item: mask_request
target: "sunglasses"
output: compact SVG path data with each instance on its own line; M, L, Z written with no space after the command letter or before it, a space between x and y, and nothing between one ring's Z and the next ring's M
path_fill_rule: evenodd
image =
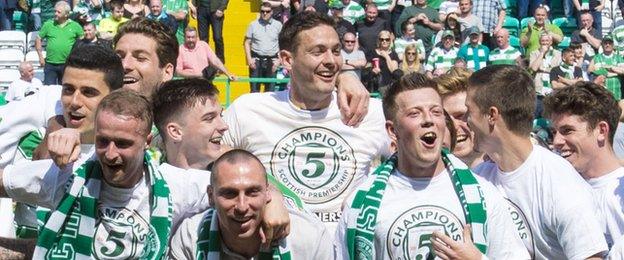
M414 52L407 52L406 55L416 55L416 53Z
M345 43L355 43L355 40L351 41L347 40L344 40Z
M266 14L271 12L273 10L262 10L260 11L262 14Z
M388 42L392 39L388 38L379 38L379 40L384 42Z

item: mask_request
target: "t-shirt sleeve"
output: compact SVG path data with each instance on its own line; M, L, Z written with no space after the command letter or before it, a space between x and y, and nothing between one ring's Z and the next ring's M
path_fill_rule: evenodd
M51 23L44 23L40 30L39 30L38 34L39 38L44 38L46 37L49 30L50 24Z
M3 176L3 185L8 195L16 201L40 206L53 209L58 205L65 192L65 187L69 179L72 175L70 170L61 170L54 164L52 160L47 160L29 161L14 165L7 166L4 171ZM65 169L72 169L69 166Z
M241 137L241 132L236 109L236 100L229 108L224 111L223 119L229 127L228 131L225 132L223 136L223 142L233 148L243 148ZM239 99L237 101L240 101L240 97Z
M203 214L199 214L192 217L184 220L184 221L177 230L175 230L170 240L169 252L168 254L170 259L195 259L196 246L197 236L197 231L201 222L203 218Z
M335 252L335 260L348 260L349 256L346 239L347 225L346 219L351 218L349 211L349 205L345 205L342 216L338 222L338 226L336 230L335 238L333 241L333 245ZM351 200L346 200L349 201Z
M549 74L550 80L551 82L556 81L558 80L559 76L565 77L565 76L559 67L554 67L556 68L552 68Z

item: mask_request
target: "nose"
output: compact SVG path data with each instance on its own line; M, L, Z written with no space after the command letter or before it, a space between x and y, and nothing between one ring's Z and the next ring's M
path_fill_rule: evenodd
M330 69L334 69L337 65L338 59L342 59L341 56L337 55L335 55L331 49L328 49L325 53L323 57L323 63L325 66L326 67Z
M433 118L431 114L431 112L424 112L423 115L423 122L421 124L422 127L429 127L433 126Z
M81 91L75 91L71 98L71 101L70 106L73 108L80 108L82 104L81 101L80 94L79 92Z
M134 67L134 61L131 55L124 55L126 56L122 58L122 65L124 69L124 73L125 72L131 71Z
M239 215L244 215L249 210L249 206L247 198L244 194L243 194L239 196L237 202L235 206L235 213Z
M225 122L222 117L219 116L217 120L217 130L222 133L228 130L229 128L229 127Z
M562 135L557 131L555 131L553 141L553 145L557 150L561 149L565 145L565 141Z
M104 155L106 160L109 162L114 162L117 158L119 155L119 153L115 143L114 142L110 142L106 148L106 151Z

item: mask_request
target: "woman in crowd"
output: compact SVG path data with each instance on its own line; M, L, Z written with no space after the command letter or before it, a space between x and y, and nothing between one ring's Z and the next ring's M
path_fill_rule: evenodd
M552 68L559 66L561 62L561 52L552 47L553 40L552 35L548 33L542 33L539 39L540 47L536 50L530 53L529 66L530 70L535 74L534 83L536 88L536 92L542 95L548 94L552 89L550 82L550 78L549 74Z
M416 34L415 25L407 20L401 24L402 36L394 41L394 50L399 57L403 57L403 54L407 45L415 45L419 53L425 54L425 50L424 45L421 39L416 39ZM424 60L424 55L419 55L420 61Z
M392 50L393 38L394 37L390 31L382 30L378 35L377 48L366 52L366 58L368 63L367 67L371 68L371 72L369 76L369 81L368 85L370 91L374 92L378 91L380 87L384 87L392 82L392 72L398 69L398 65L400 60L396 52Z
M144 17L151 12L148 6L141 0L125 0L123 7L124 7L124 12L123 17L130 19L137 17Z
M400 65L400 69L402 70L404 74L408 74L414 72L423 73L421 64L421 60L424 59L424 56L413 43L405 47L405 50L402 56L402 60Z
M462 41L461 26L459 22L458 21L458 17L456 13L449 13L451 14L447 15L445 20L444 21L444 29L439 31L438 32L435 37L434 45L436 46L440 43L442 39L442 35L444 31L451 31L453 32L455 41L454 44L455 47L459 47L461 45Z

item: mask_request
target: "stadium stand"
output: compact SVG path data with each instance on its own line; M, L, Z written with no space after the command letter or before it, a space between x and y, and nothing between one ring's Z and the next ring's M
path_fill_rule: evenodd
M17 49L21 51L23 53L25 49L26 39L26 34L22 31L17 30L13 31L5 30L7 31L0 31L0 49L8 48Z
M18 68L20 63L24 60L24 54L21 50L17 49L11 49L0 49L0 68L4 69L8 68L12 69L16 69Z

